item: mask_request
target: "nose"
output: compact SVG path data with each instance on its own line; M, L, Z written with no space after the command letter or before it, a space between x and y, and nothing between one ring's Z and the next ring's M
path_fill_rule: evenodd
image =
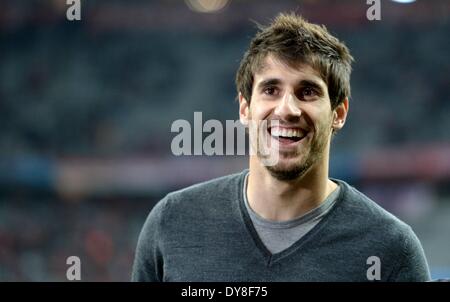
M297 117L297 118L301 115L301 111L297 104L295 95L291 93L286 93L276 107L274 111L275 114L280 117L286 119Z

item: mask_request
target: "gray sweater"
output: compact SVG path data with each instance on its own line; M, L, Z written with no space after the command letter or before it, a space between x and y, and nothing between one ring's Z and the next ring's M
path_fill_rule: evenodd
M375 280L390 281L430 281L430 275L424 252L419 241L410 227L386 211L360 192L343 181L333 179L339 184L341 189L335 205L323 219L303 237L283 251L273 254L269 252L257 234L244 204L243 193L244 178L247 171L223 177L189 187L169 194L152 209L144 225L139 238L133 268L132 281L239 281L260 282L283 281L362 281ZM374 257L380 261L373 261Z

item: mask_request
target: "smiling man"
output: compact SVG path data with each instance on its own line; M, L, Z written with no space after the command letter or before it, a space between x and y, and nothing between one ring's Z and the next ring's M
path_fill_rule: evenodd
M203 183L169 194L155 206L148 216L139 238L132 276L133 281L415 281L427 281L430 277L425 255L419 241L409 226L384 210L360 192L342 180L328 178L329 155L332 136L344 126L349 107L351 62L352 58L346 46L322 27L308 22L294 14L281 14L267 27L263 28L256 34L243 58L236 77L241 122L249 126L250 142L257 150L264 148L276 161L268 165L259 151L250 155L249 170Z

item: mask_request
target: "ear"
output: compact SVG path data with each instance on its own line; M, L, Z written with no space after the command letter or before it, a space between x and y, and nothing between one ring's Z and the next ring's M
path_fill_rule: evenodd
M239 110L240 122L245 126L247 126L249 121L249 103L239 91Z
M344 101L335 108L333 114L333 121L332 126L334 131L336 131L342 129L345 123L349 108L349 102L348 98L345 98Z

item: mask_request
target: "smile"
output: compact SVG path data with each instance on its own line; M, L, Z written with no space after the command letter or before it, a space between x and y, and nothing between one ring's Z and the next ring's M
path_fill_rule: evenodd
M276 126L268 128L269 135L283 145L287 145L294 144L300 142L305 136L306 138L307 133L306 131L300 128L295 128L281 127Z

